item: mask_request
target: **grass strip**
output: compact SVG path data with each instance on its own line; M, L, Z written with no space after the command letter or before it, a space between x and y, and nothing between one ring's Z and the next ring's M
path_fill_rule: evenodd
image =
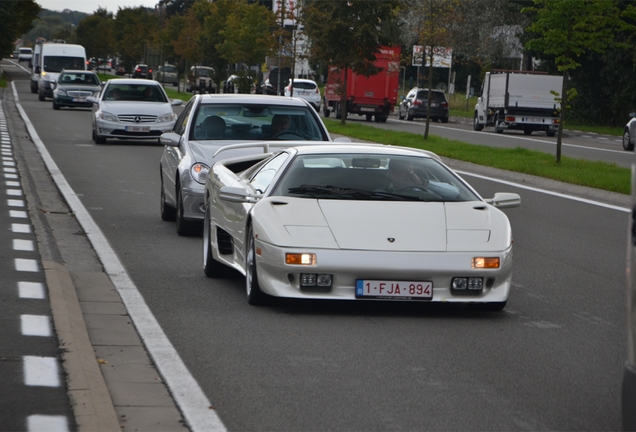
M415 148L431 151L442 157L474 163L480 165L537 176L563 182L625 194L630 194L630 169L619 167L615 164L598 161L591 161L563 156L560 163L556 163L554 155L539 151L525 149L520 147L509 149L470 144L429 134L428 140L424 140L422 135L405 132L389 131L355 123L346 123L343 127L339 120L323 119L330 133L344 135L352 138L384 144Z

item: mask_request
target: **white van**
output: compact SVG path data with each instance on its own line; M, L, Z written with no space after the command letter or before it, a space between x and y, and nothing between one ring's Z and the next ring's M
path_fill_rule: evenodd
M38 85L39 75L35 72L36 66L40 64L40 58L42 46L45 42L45 40L40 40L43 38L39 38L34 48L32 61L29 62L29 66L31 69L31 93L37 93L38 89Z
M52 98L53 95L51 85L51 81L57 81L59 75L64 69L81 70L86 70L86 55L84 47L80 45L60 43L43 43L41 50L39 63L35 68L35 73L39 75L37 92L39 101L44 101L46 97Z

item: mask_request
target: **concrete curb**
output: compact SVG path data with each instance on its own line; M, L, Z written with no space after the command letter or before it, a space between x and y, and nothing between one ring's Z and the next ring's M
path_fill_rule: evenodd
M67 375L68 393L70 397L79 431L121 431L121 429L111 396L101 371L100 371L77 295L70 275L64 266L54 262L42 261L47 283L54 322L62 353L63 365Z

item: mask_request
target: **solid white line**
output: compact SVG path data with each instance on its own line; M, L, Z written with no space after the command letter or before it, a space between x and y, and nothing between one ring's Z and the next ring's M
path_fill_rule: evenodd
M21 315L21 329L22 335L27 336L31 336L50 337L52 334L51 330L50 319L48 316L38 315Z
M513 182L498 179L468 172L456 170L457 173L461 175L466 175L487 180L490 181L510 185L515 187L533 191L536 192L576 201L623 212L631 212L630 208L621 207L600 202L570 195L537 188L532 187Z
M622 154L627 153L623 150L619 150L605 149L586 146L572 144L568 144L562 141L562 147L568 147L607 152L621 153ZM520 136L508 135L505 137L514 139L528 141L556 146L556 142L534 138L522 137ZM483 134L484 132L469 130L458 128L454 128L446 126L440 126L431 124L430 127L433 128L445 129L446 130L463 132L473 134ZM420 121L416 123L412 122L408 122L404 120L391 120L393 121L410 124L420 125ZM619 143L622 141L616 139L615 141ZM596 137L594 138L602 139L602 137Z
M37 415L32 415L27 417L27 432L67 432L69 431L67 418L63 416Z
M60 377L57 358L51 357L23 356L23 364L25 385L31 386L60 387Z
M34 251L34 245L33 241L29 240L17 239L13 239L13 249L17 251Z
M18 287L19 297L26 299L26 298L33 299L45 299L45 293L44 284L36 282L18 281Z
M16 271L33 272L39 272L39 267L37 261L32 259L22 259L18 258L14 260L15 266Z
M168 386L188 425L193 432L202 431L227 431L199 385L190 373L172 344L167 337L105 237L64 177L52 158L20 103L15 81L11 81L12 89L16 106L36 147L40 154L51 176L88 237L112 282L118 291L149 353Z

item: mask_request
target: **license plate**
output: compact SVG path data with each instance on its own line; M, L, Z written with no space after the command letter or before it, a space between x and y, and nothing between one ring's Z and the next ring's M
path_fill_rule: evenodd
M398 281L376 280L356 280L356 297L361 298L393 299L432 300L433 286L432 281Z
M361 107L360 110L362 112L375 112L375 108L367 107Z
M150 131L150 127L138 126L126 126L126 131L131 132L148 132Z
M521 121L528 123L540 123L542 122L542 118L532 117L526 117L521 119L523 120Z
M72 101L75 102L82 102L82 103L87 101L86 98L73 98Z

